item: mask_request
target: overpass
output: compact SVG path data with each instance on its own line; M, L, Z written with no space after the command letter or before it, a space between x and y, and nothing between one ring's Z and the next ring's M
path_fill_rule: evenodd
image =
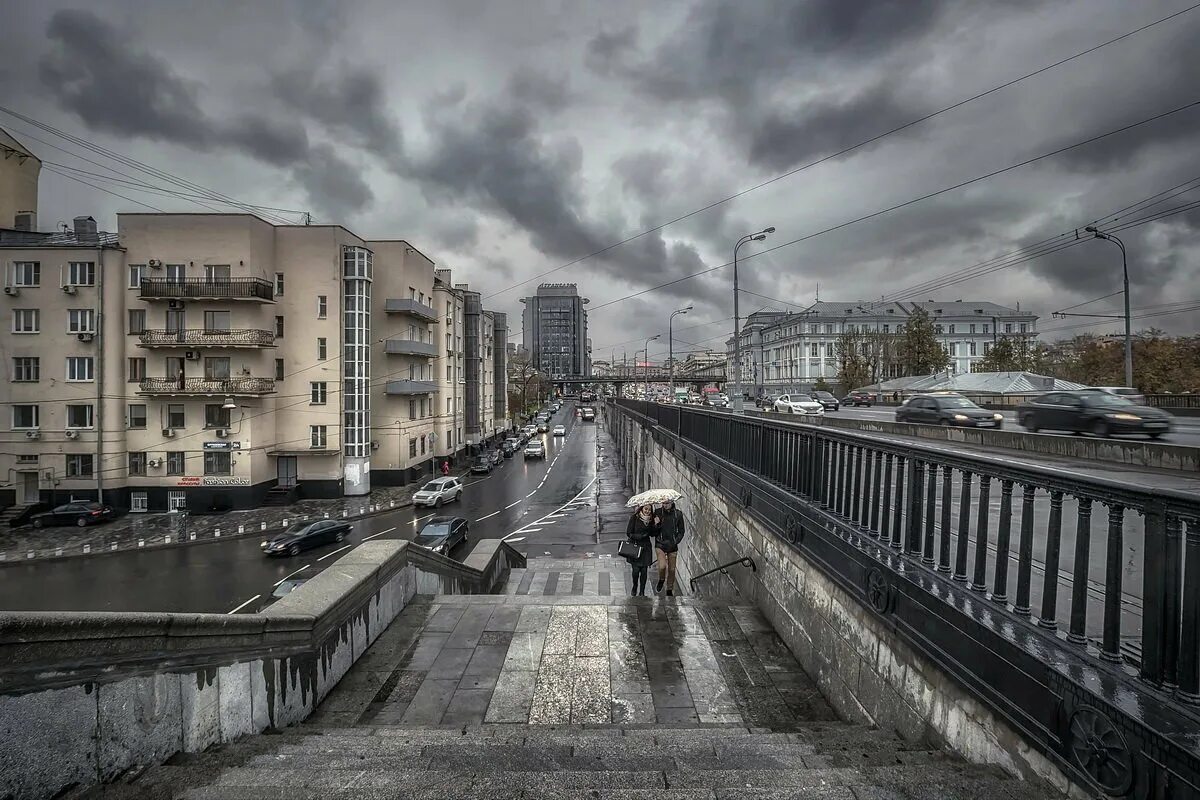
M661 367L622 369L603 375L559 377L548 380L557 387L612 385L619 387L624 385L649 382L658 384L669 383L672 377L668 369ZM696 369L677 369L674 374L674 380L677 385L691 386L697 389L709 386L723 387L727 381L724 365L713 367L707 367Z

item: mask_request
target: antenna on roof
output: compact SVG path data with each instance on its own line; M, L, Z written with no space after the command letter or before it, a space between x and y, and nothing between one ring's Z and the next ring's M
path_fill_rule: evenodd
M817 302L819 302L819 281L816 285L816 289L815 300Z

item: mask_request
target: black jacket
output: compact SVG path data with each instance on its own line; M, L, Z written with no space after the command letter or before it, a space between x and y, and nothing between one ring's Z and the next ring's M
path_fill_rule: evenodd
M627 527L627 538L635 544L641 547L640 557L636 559L629 559L632 565L638 567L647 567L654 561L653 550L653 538L657 531L652 515L649 524L642 520L639 514L635 513L630 517Z
M659 520L658 530L656 534L656 546L668 553L677 551L685 535L685 524L682 512L676 507L669 511L661 510L657 513Z

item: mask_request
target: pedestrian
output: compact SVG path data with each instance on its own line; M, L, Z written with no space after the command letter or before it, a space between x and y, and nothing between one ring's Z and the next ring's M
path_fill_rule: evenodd
M652 507L648 505L642 505L630 518L627 525L627 539L640 548L637 557L628 557L632 570L633 580L630 595L645 596L648 568L652 559L653 538L656 532Z
M441 469L443 476L448 476L450 473L450 464L448 460L444 460L442 464Z
M678 551L685 534L685 525L682 512L678 510L673 501L665 501L656 518L655 551L656 549L658 578L656 586L657 593L665 590L667 596L672 596L676 578L676 567Z

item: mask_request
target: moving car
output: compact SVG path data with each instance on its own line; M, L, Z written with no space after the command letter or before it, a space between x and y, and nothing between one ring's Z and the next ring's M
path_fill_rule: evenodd
M984 409L955 392L919 394L911 397L895 410L895 418L897 422L904 422L967 427L988 427L999 429L1003 426L1003 414Z
M494 449L488 452L488 457L493 466L499 466L503 464L504 460L504 454L498 449Z
M833 395L829 392L825 391L817 391L812 393L812 398L821 403L826 411L838 411L840 408L840 401Z
M824 416L824 405L805 394L785 394L779 396L775 401L772 407L775 412L804 414L811 416Z
M466 543L469 524L466 519L459 517L435 517L427 522L413 539L413 544L429 549L440 554L447 555L457 546Z
M840 401L842 405L858 407L863 406L869 407L875 402L876 398L874 394L866 391L852 391Z
M566 430L565 426L560 424L554 426L552 434L554 436L566 436Z
M520 445L519 441L515 438L509 438L504 440L500 447L502 454L505 458L510 457L519 449Z
M582 421L594 421L595 417L595 410L590 407L585 407L581 409L580 415Z
M414 494L413 499L414 506L440 507L445 502L461 499L463 489L461 481L455 477L441 477L430 481Z
M549 428L548 421L542 420L537 423L537 432L542 433L548 432Z
M490 474L494 466L490 455L482 455L474 459L470 468L471 474Z
M1144 394L1135 388L1129 387L1104 386L1098 387L1090 387L1113 395L1123 397L1132 402L1138 404L1145 404L1145 399Z
M541 440L536 441L532 441L524 448L524 458L528 459L533 458L540 458L544 459L546 454L545 447Z
M1173 417L1164 411L1135 403L1125 397L1109 393L1100 389L1052 392L1040 396L1017 407L1017 421L1030 432L1042 430L1055 430L1075 432L1086 432L1102 437L1120 434L1145 434L1155 439L1171 431Z
M117 516L114 508L106 504L85 501L67 503L46 511L33 515L30 521L35 528L63 525L75 525L80 527L112 520Z
M297 555L303 550L325 544L342 541L349 532L351 527L349 523L343 520L321 520L294 523L285 530L261 542L260 546L265 555Z
M728 406L728 399L725 395L713 393L705 396L704 405L715 408L723 408Z

